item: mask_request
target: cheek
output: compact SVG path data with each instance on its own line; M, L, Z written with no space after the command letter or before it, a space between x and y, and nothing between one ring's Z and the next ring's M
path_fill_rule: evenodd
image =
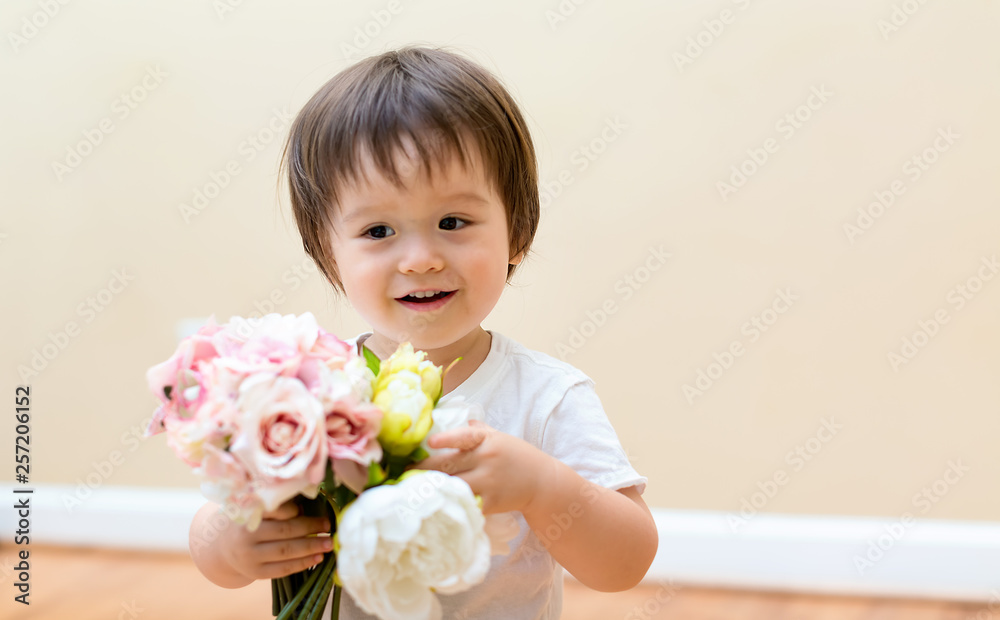
M495 304L501 295L506 284L507 272L507 262L505 258L506 248L498 247L477 252L467 264L470 270L466 278L471 279L480 290L482 302L487 305Z
M338 264L340 268L340 276L349 297L355 294L364 295L365 291L370 289L381 280L384 270L380 267L379 260L375 257L367 256L357 252L343 252L343 258L338 257Z

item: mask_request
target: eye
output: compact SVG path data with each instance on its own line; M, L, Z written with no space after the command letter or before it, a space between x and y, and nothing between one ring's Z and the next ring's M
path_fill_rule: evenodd
M366 230L363 234L364 237L375 239L381 239L390 236L392 230L390 227L383 225L377 225Z
M440 228L447 230L455 230L463 227L469 223L465 220L454 216L450 216L442 219L440 223Z

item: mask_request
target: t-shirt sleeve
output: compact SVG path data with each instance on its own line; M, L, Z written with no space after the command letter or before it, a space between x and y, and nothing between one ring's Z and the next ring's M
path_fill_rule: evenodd
M606 414L592 382L589 378L573 383L548 417L542 429L540 442L542 450L568 465L584 478L596 484L614 490L635 486L640 495L645 490L647 478L638 474L631 464Z

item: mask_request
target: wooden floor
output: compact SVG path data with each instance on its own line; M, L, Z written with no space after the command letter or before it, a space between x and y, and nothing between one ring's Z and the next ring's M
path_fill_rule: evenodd
M162 554L104 550L33 547L30 555L30 607L12 602L16 592L10 567L16 561L6 540L0 548L0 618L42 620L136 620L180 620L201 619L224 620L270 620L270 587L265 580L235 591L218 588L203 578L185 554ZM608 594L591 591L567 579L563 619L570 620L731 620L999 620L981 605L895 600L881 600L701 589L691 587L645 586L622 593Z

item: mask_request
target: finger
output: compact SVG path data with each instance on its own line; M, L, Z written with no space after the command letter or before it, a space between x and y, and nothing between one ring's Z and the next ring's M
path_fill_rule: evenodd
M446 448L454 448L460 450L471 450L476 448L484 441L488 434L488 427L484 425L477 425L463 428L454 429L433 435L427 439L428 446L435 449Z
M272 520L262 521L257 531L256 540L263 542L272 541L281 541L306 537L313 534L326 533L330 531L330 521L324 517L298 517L293 519L283 520Z
M453 476L469 470L474 466L475 462L470 453L457 450L437 454L428 457L416 465L419 469L432 469L436 471L440 471Z
M468 470L454 475L456 477L461 479L468 484L474 495L480 495L480 483L483 477L474 470Z
M262 543L254 546L253 561L260 565L310 559L332 550L332 536L317 536Z
M262 564L256 572L255 579L275 579L291 575L297 573L321 563L324 557L321 553L296 559Z
M292 500L288 500L273 510L264 512L262 517L265 519L278 520L284 520L291 519L299 515L300 509L298 505Z
M482 502L481 510L484 515L501 511L497 510L492 496L488 493L483 493L488 487L488 480L483 474L475 470L468 470L454 476L463 480L470 488L473 494L479 498Z

